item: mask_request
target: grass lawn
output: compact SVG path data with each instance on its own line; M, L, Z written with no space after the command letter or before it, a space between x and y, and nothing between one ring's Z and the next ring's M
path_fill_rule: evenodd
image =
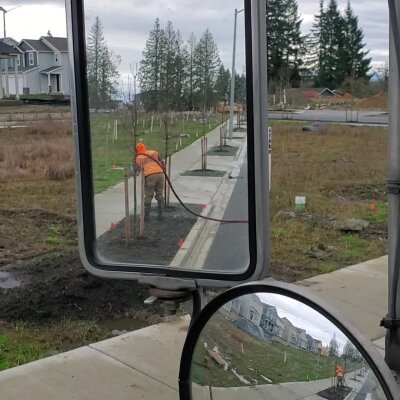
M123 180L123 171L119 168L129 168L132 161L133 149L132 121L129 112L110 114L91 114L91 122L92 158L93 162L94 188L95 193L99 193ZM166 152L165 137L165 120L167 124L169 142L167 153L171 155L197 140L203 135L214 129L222 122L220 115L213 115L209 117L209 124L204 124L200 114L189 115L189 120L187 113L170 113L167 117L143 114L138 117L138 134L148 148L155 149L160 153L161 157L165 157ZM113 137L115 121L117 121L117 138Z
M337 125L328 125L325 131L319 134L302 132L302 123L273 123L272 150L271 224L272 274L278 278L294 281L316 274L330 272L342 267L381 256L387 253L386 229L387 205L385 186L387 170L386 156L388 132L386 127L357 127ZM371 223L370 227L363 232L345 233L333 228L333 221L359 217ZM293 215L295 196L306 196L306 210L302 214ZM371 203L375 204L375 211L371 211ZM322 248L322 252L314 251Z
M0 322L0 371L43 358L63 351L67 351L76 348L76 344L83 345L92 343L105 338L106 332L104 328L99 325L92 322L64 320L57 324L30 325L21 323L13 324L7 324Z

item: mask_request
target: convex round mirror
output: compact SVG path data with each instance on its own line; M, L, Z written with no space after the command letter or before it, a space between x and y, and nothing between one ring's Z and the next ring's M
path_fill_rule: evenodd
M205 400L262 399L330 399L334 400L367 399L392 399L395 388L392 376L381 356L346 322L334 316L335 312L303 295L303 291L290 285L263 283L240 286L219 296L204 309L189 331L181 361L180 382L181 399Z

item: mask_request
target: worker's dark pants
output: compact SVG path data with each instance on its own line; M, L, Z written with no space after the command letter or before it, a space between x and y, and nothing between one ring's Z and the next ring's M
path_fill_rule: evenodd
M164 173L155 173L157 174L152 174L145 177L145 206L146 208L150 207L154 194L156 199L158 202L163 201L164 197L163 198L164 184Z

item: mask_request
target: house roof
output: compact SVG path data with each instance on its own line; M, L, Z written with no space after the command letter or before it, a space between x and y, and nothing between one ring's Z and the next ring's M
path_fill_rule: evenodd
M44 44L41 40L27 39L23 39L21 40L25 42L34 50L44 52L52 52L52 50Z
M41 37L41 39L43 39L59 51L62 52L68 52L68 45L67 38L61 37L50 37L46 36L48 37Z
M1 41L0 42L0 55L18 55L19 53L16 49Z
M62 67L60 66L54 66L50 67L39 72L42 73L51 73L57 70L62 69Z

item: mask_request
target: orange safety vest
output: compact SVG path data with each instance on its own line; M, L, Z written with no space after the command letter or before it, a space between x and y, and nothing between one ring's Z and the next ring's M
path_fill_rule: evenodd
M153 150L148 150L143 153L139 154L136 159L136 163L139 168L143 168L144 172L144 176L146 177L150 175L158 173L162 173L163 171L160 165L155 161L153 160L159 160L159 156L157 151ZM149 157L145 156L147 155L151 157Z
M335 372L337 377L344 377L344 372L342 368L340 367L336 367L336 368Z

